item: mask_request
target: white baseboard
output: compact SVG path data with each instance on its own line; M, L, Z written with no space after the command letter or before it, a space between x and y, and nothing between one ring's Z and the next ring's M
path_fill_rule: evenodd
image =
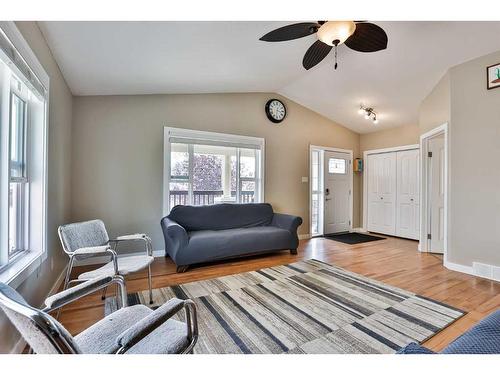
M57 292L62 283L63 283L68 265L66 265L63 269L60 274L55 281L53 285L47 294L46 297L48 297ZM27 343L22 336L21 336L16 343L12 349L11 348L10 354L21 354L26 346L28 344ZM41 309L44 306L40 306Z
M301 240L310 239L311 237L311 235L309 234L299 234L298 236L299 240Z
M362 233L366 233L368 232L365 228L361 227L356 227L358 228L352 228L351 232Z
M473 275L475 276L473 270L471 266L467 266L456 263L454 263L444 260L443 265L447 268L451 270L468 274Z

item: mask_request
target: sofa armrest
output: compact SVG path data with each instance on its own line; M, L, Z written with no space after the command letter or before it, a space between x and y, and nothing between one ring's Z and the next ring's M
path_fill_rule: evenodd
M165 216L161 221L162 230L164 235L166 251L171 257L175 262L175 255L179 250L187 246L188 242L188 236L185 228L176 222L172 220Z
M274 213L271 225L279 228L287 230L291 233L296 235L298 227L302 224L302 218L297 216L285 214L278 213Z

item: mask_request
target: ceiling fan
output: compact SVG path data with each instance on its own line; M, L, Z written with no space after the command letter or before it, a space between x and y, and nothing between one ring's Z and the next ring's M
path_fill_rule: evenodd
M304 37L317 33L318 40L311 45L305 54L303 60L303 66L307 71L320 62L328 55L333 47L335 51L335 69L337 69L337 47L343 43L348 47L356 51L363 52L375 52L387 48L388 37L384 30L380 27L374 24L363 21L320 21L316 22L306 22L289 25L276 29L262 36L259 40L270 42L276 42L287 41Z

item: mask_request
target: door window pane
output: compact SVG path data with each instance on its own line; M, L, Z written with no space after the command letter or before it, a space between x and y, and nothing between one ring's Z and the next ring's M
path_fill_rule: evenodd
M331 174L346 174L346 159L329 158L328 165L328 172Z

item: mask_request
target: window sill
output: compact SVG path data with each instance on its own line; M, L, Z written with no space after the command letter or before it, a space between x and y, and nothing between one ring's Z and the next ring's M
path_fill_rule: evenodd
M40 252L36 252L30 251L23 255L13 263L9 265L4 269L0 271L0 281L14 288L16 288L30 276L33 272L37 270L43 261L45 260L44 253Z

